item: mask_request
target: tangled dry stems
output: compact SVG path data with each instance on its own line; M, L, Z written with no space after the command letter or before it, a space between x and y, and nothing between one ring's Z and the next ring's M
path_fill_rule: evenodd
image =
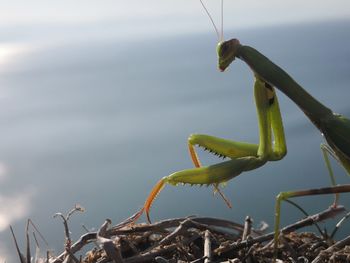
M122 263L157 262L161 263L184 262L203 262L207 263L218 262L245 262L249 263L260 262L272 262L273 254L273 233L264 234L264 229L253 229L251 220L248 216L244 224L239 224L228 220L204 217L193 217L169 219L151 224L138 224L132 225L128 224L130 219L115 226L111 226L111 222L108 218L102 225L97 232L90 232L83 235L74 244L70 239L67 221L68 216L59 215L64 222L66 237L65 251L56 257L48 254L46 258L36 262L61 263L105 263L109 262ZM303 227L312 225L317 222L326 220L337 215L345 210L341 205L336 208L330 208L312 216L310 216L283 228L279 243L278 256L279 262L310 262L314 263L329 262L350 262L350 236L336 243L329 239L317 236L313 233L296 233L295 231ZM95 242L95 247L83 255L77 256L89 244ZM25 257L21 253L21 263L27 263L30 256Z

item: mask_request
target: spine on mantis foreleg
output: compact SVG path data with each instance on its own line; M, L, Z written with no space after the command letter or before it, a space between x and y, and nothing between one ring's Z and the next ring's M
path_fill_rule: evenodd
M325 117L333 115L332 111L313 97L306 91L282 69L262 54L253 48L248 46L239 45L236 52L236 56L248 64L255 73L266 82L277 88L287 95L292 100L296 103L315 125L320 129L322 124L321 124L320 120L325 118Z

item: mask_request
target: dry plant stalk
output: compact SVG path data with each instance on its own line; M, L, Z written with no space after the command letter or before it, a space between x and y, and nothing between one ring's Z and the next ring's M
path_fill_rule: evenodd
M127 225L123 223L110 227L111 221L107 219L97 232L92 232L82 235L78 241L71 245L69 253L75 254L88 244L97 241L100 245L99 249L94 248L86 254L82 261L84 263L90 263L97 262L102 263L113 262L117 263L162 262L218 262L229 262L233 260L237 262L270 262L273 254L273 248L265 243L273 239L273 233L265 234L253 228L251 219L246 221L245 226L228 220L203 217L187 217L170 219L150 224ZM313 255L310 249L312 242L322 242L322 238L306 233L297 234L293 231L333 217L344 211L344 207L339 206L335 208L330 208L301 220L282 229L283 237L281 257L284 261L288 257L297 259L303 257L297 249L303 247L302 253L309 254L309 262L318 256L321 250L329 247L320 247ZM55 259L50 259L50 263L61 263L70 255L65 251ZM307 240L305 245L303 240Z

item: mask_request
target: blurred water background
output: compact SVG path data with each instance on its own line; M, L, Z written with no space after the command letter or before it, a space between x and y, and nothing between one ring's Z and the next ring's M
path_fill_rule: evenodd
M76 239L83 233L82 224L90 228L98 228L106 217L117 223L129 216L141 207L150 190L158 179L177 170L193 167L187 152L187 136L192 133L203 133L236 140L258 143L258 133L252 87L253 77L248 67L237 59L224 74L216 70L216 39L208 23L206 31L176 31L176 33L152 34L145 32L128 36L119 33L118 23L98 22L88 26L72 27L68 24L60 27L44 24L39 26L25 25L21 27L4 25L0 26L0 190L0 261L15 262L15 251L7 225L13 225L20 240L20 245L24 245L22 237L26 218L32 218L50 243L50 249L60 252L63 248L64 235L61 222L51 216L57 212L66 212L77 203L86 208L86 212L72 217L71 222L72 237ZM153 220L192 215L221 217L240 222L248 215L252 216L256 224L263 220L272 225L275 195L284 190L328 186L330 182L319 146L323 138L296 106L278 91L288 145L288 155L281 161L268 164L258 170L243 174L228 183L224 191L233 204L233 209L228 209L219 196L213 196L211 187L166 187L156 201L151 212ZM337 112L350 116L350 30L350 20L342 18L329 21L291 23L287 25L267 25L224 31L227 37L238 37L242 43L255 47L286 70L313 95ZM310 214L324 209L333 201L331 196L299 198L298 201ZM302 215L289 205L283 205L282 224L291 223ZM349 179L343 169L333 161L333 167L339 183L348 183ZM208 164L221 161L200 152L201 161ZM342 195L341 203L349 207L349 195ZM340 236L350 232L348 222ZM51 41L40 38L47 34L52 37Z

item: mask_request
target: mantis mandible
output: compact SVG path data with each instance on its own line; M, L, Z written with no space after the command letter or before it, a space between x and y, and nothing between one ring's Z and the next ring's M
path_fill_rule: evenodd
M226 182L244 172L259 168L269 161L278 161L286 155L287 150L281 115L274 86L286 95L296 104L323 135L327 143L321 146L332 183L332 187L283 192L277 195L275 210L275 251L277 250L279 231L281 202L292 197L321 194L330 194L346 192L350 192L350 185L336 186L332 170L329 163L328 155L334 157L345 169L350 176L350 120L343 116L334 112L314 98L295 81L282 69L252 47L241 45L237 38L226 41L220 41L217 48L219 70L224 71L237 57L245 62L251 69L255 77L254 92L257 113L259 132L259 144L233 141L212 136L199 134L192 134L188 140L189 152L195 168L176 172L159 180L152 190L135 220L145 211L148 220L150 223L149 211L154 200L166 184L213 185L215 191L218 191L229 207L231 205L219 189L219 185ZM202 166L194 147L196 146L202 147L217 155L229 158L231 160L208 166ZM337 206L337 194L333 205Z

